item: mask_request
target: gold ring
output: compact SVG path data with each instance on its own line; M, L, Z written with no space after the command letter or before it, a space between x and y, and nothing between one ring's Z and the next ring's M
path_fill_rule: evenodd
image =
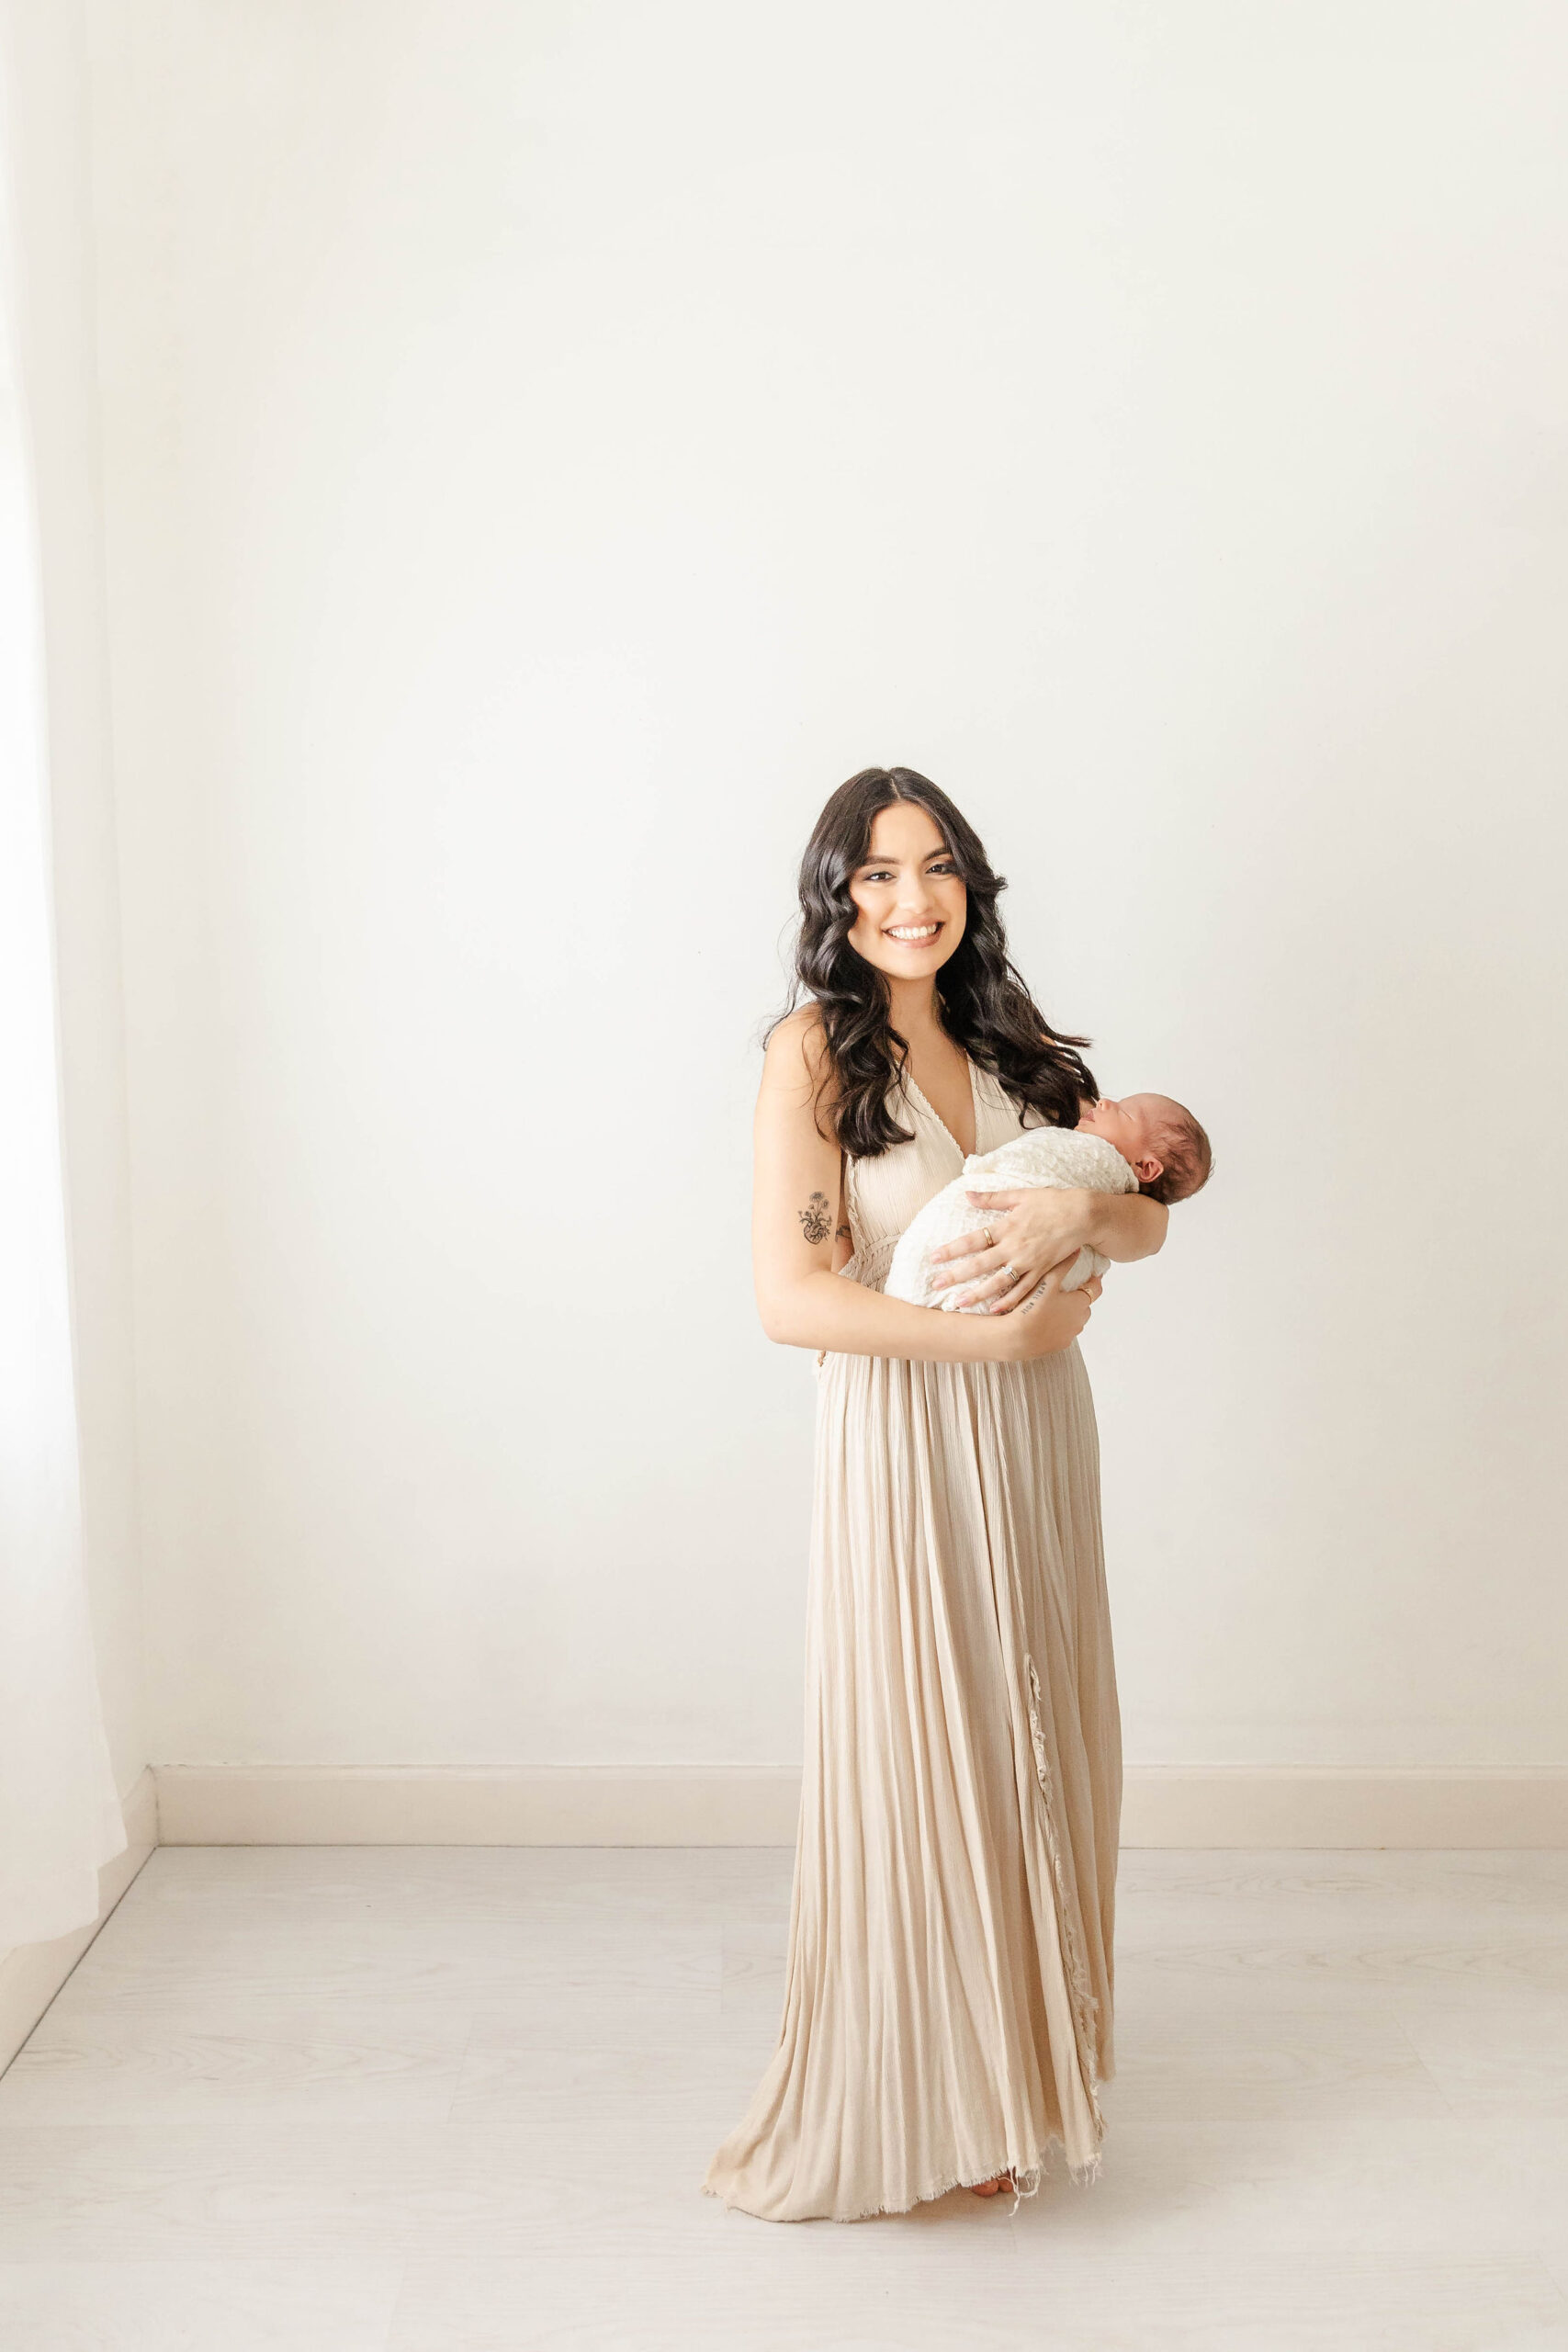
M987 1249L989 1250L995 1246L991 1227L987 1224L981 1227L985 1236Z

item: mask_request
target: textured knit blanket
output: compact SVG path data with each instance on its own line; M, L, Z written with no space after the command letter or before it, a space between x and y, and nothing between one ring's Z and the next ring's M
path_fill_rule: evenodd
M886 1279L885 1295L952 1311L960 1283L932 1294L932 1272L951 1271L947 1265L932 1268L932 1250L986 1224L985 1210L966 1201L967 1192L1081 1188L1110 1193L1137 1191L1137 1179L1129 1162L1104 1138L1086 1132L1041 1125L989 1152L966 1158L963 1172L924 1205L899 1238ZM1111 1261L1085 1246L1061 1283L1063 1291L1073 1290L1093 1274L1103 1275ZM985 1312L985 1302L956 1311Z

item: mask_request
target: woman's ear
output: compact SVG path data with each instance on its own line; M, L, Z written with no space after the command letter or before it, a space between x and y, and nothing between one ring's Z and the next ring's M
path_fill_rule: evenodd
M1164 1164L1156 1155L1145 1154L1132 1163L1140 1184L1155 1182L1164 1171Z

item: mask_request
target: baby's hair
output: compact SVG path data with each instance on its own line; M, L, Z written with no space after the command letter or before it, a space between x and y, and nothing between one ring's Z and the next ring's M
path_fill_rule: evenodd
M1169 1206L1190 1197L1205 1185L1212 1172L1213 1158L1210 1139L1197 1118L1181 1104L1171 1102L1170 1114L1156 1130L1155 1146L1164 1164L1159 1177L1139 1185L1140 1193Z

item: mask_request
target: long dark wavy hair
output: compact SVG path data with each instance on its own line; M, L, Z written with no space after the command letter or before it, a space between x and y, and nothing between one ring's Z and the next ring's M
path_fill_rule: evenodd
M977 1065L994 1074L1020 1108L1032 1107L1054 1126L1075 1126L1083 1101L1097 1099L1095 1080L1077 1050L1091 1041L1053 1031L1010 958L998 900L1007 882L992 870L977 834L940 787L911 768L863 769L835 790L817 821L802 859L798 884L801 916L787 1014L806 994L820 1008L827 1049L818 1097L818 1125L824 1096L833 1094L830 1131L851 1158L873 1158L910 1136L888 1109L888 1091L904 1069L908 1043L892 1028L887 978L848 944L858 913L849 885L867 858L874 819L882 810L901 801L922 807L936 823L967 891L964 936L934 979L942 1027Z

